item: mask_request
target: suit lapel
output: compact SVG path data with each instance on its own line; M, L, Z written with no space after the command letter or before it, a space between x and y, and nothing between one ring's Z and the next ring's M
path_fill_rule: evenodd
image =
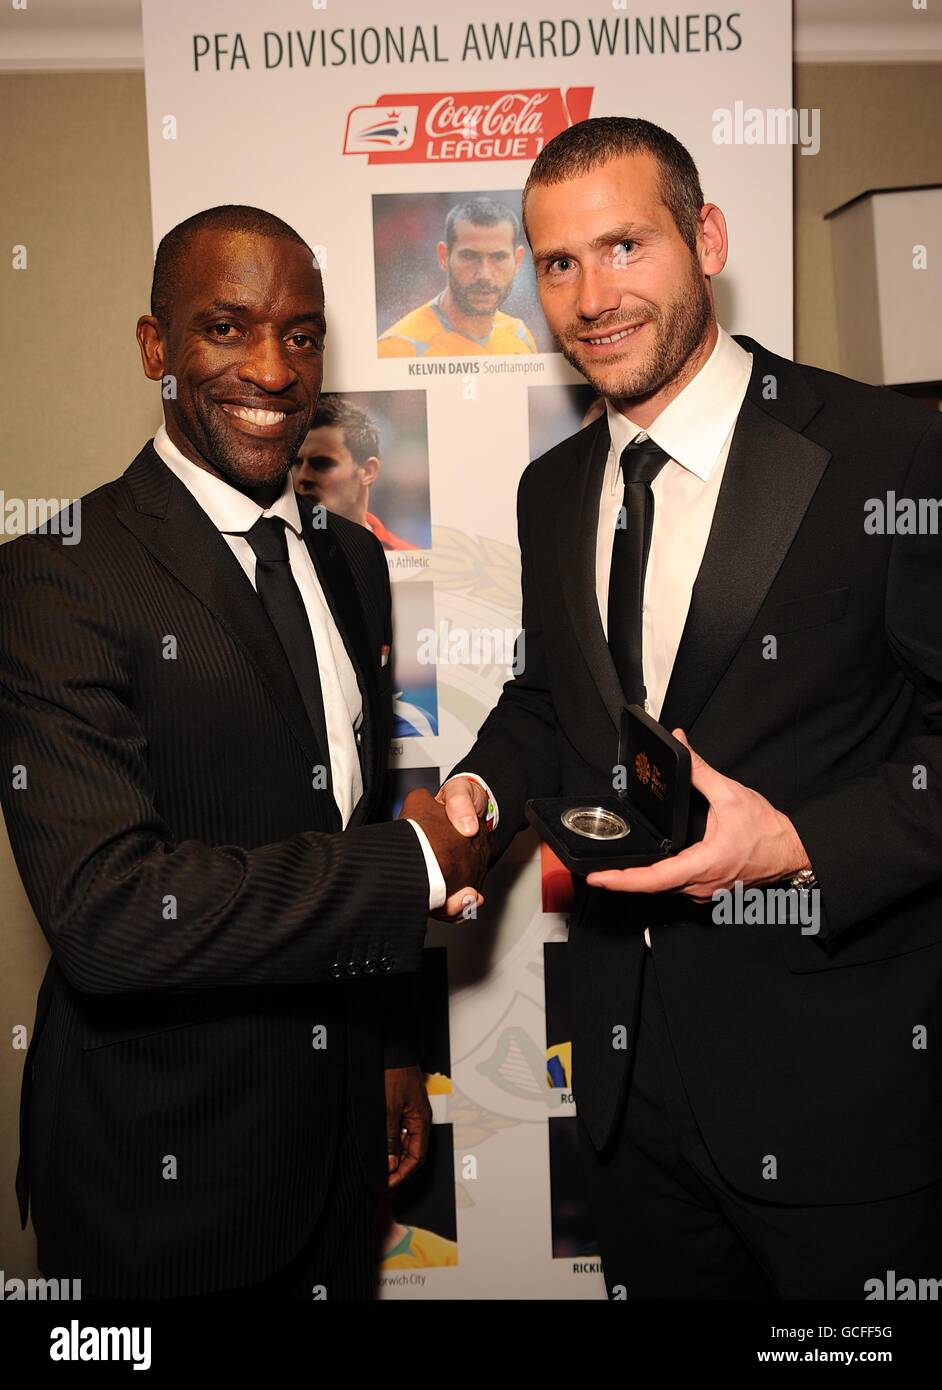
M752 377L734 432L705 553L693 590L691 602L660 716L663 726L690 728L744 640L787 553L830 458L830 452L798 433L820 405L793 364L772 356L750 339L739 340L754 356ZM761 390L770 377L776 380L777 399L767 404Z
M284 651L265 611L244 571L222 536L187 489L163 463L149 442L124 474L135 506L119 509L118 518L177 580L207 607L245 651L313 766L324 764L328 751L320 749Z

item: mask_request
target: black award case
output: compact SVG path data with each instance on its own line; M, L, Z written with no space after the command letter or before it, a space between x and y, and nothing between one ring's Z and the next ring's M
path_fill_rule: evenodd
M613 794L601 798L572 796L531 799L526 806L527 820L573 874L586 875L594 871L647 865L672 855L703 838L709 803L691 784L691 757L688 749L639 706L631 704L622 712L617 766L613 773Z

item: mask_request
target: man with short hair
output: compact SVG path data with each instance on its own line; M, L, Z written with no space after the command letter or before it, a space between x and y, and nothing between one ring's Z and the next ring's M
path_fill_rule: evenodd
M645 121L607 116L573 125L546 145L530 172L522 204L543 313L564 354L607 402L603 416L538 459L522 474L518 502L526 660L440 793L455 824L473 833L489 797L498 853L524 824L527 800L551 795L578 804L613 794L622 708L637 703L692 748L693 784L710 803L704 839L649 866L597 872L577 881L568 953L574 1094L589 1189L608 1290L613 1298L864 1298L866 1282L888 1270L933 1278L942 1264L939 991L942 963L942 554L937 537L910 527L873 534L870 500L888 494L922 500L942 490L942 421L901 396L790 362L717 326L711 283L728 258L723 213L704 199L693 159L672 135ZM779 904L782 888L807 908L782 918L743 908L717 915L735 891Z
M294 486L297 492L330 511L367 528L375 535L385 550L415 550L415 545L392 532L368 508L370 490L382 467L379 432L366 411L337 394L320 396L307 434L299 447L293 467Z
M82 498L82 543L64 546L55 534L30 533L0 547L0 759L26 778L0 777L0 794L15 860L51 951L24 1071L17 1192L24 1226L31 1200L42 1273L80 1278L86 1297L209 1296L367 1298L374 1292L378 1196L422 1161L431 1116L418 1065L414 1002L403 992L420 963L428 913L481 877L484 836L462 843L430 796L413 792L402 811L411 820L380 824L391 725L390 598L386 560L374 536L341 517L319 515L295 495L289 473L321 389L326 322L321 277L309 245L281 219L253 207L225 206L198 213L166 234L156 252L151 309L136 326L145 376L163 384L164 423L122 476Z
M511 208L495 199L478 197L452 207L446 219L444 240L437 243L438 264L447 277L447 286L429 302L405 315L380 335L377 347L379 357L455 356L536 353L535 339L523 320L507 315L500 308L511 292L524 256L519 220Z

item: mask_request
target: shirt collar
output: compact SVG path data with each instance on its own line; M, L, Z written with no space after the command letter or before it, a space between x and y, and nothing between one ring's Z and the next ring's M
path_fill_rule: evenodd
M720 326L716 343L707 362L656 418L647 432L616 409L610 401L605 404L614 457L619 459L624 448L642 433L647 433L675 462L705 481L709 478L738 416L752 370L752 357Z
M278 516L298 535L302 535L299 511L289 468L281 494L269 508L265 509L236 488L187 459L170 439L162 423L153 440L154 449L167 466L187 488L221 533L245 533L263 516Z

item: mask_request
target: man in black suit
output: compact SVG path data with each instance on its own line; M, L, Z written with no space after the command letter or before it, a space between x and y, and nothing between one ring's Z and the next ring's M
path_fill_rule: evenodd
M605 117L578 124L551 141L534 164L523 199L543 311L566 356L607 401L604 416L529 465L518 498L526 661L440 794L457 826L474 831L488 791L496 805L495 849L507 847L532 796L611 796L621 708L635 701L693 747L693 782L711 803L703 841L649 867L591 874L577 883L568 950L575 1101L608 1291L612 1297L876 1297L890 1270L914 1279L942 1275L939 1202L942 1149L939 986L942 970L942 551L934 527L893 523L903 498L929 519L942 484L942 421L900 396L792 363L717 327L710 282L727 260L725 219L702 195L694 162L673 137L644 121Z
M484 835L463 843L430 797L416 808L424 821L379 824L391 724L390 593L384 552L367 530L296 500L289 472L320 392L326 326L321 278L310 248L287 223L255 208L211 208L172 229L158 247L150 312L137 323L145 375L163 383L164 424L122 476L81 499L79 544L35 532L0 548L2 801L14 854L35 913L52 948L24 1073L18 1194L24 1226L31 1197L42 1272L82 1279L84 1297L158 1297L234 1293L280 1297L369 1298L375 1278L377 1197L414 1168L425 1151L430 1112L419 1069L410 974L419 968L428 912L480 876Z

